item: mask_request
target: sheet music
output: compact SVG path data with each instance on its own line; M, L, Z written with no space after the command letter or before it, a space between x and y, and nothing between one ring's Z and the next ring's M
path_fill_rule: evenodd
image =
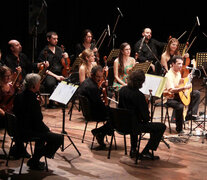
M61 81L63 82L60 82L50 97L49 100L52 100L63 104L66 105L69 101L73 95L76 91L78 87L77 85L70 84L66 84L68 83Z
M152 90L152 96L155 96L160 97L164 89L166 81L166 78L165 77L152 75L146 74L146 78L144 83L143 84L142 88L140 90L143 94L147 95L151 95L150 94L149 90Z

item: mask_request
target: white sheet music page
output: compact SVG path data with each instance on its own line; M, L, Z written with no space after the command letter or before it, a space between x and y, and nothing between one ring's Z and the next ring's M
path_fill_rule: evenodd
M78 87L77 85L69 84L65 83L67 82L61 81L63 82L60 82L50 97L49 100L51 100L61 103L65 105L69 102L71 98L76 91Z

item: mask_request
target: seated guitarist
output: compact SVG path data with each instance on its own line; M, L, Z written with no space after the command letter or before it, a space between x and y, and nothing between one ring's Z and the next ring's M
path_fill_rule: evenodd
M200 100L200 93L197 89L192 91L192 84L184 84L184 79L181 78L181 74L180 72L182 68L183 62L183 60L181 56L174 56L171 61L172 63L170 70L166 73L165 77L167 77L166 89L169 93L174 94L174 96L170 98L168 98L167 102L166 102L168 106L174 108L175 112L176 122L176 130L179 134L183 132L182 127L183 121L183 115L184 105L179 95L180 93L178 92L183 92L187 91L191 92L189 95L189 102L188 111L185 119L188 120L195 120L197 116L197 113ZM188 75L190 77L186 77L190 79L191 74Z

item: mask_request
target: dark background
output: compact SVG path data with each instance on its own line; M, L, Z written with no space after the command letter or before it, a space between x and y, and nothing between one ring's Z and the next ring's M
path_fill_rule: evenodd
M131 44L132 48L136 42L140 39L143 28L148 27L152 28L152 34L153 38L166 43L170 35L177 38L185 31L188 32L180 39L180 43L186 43L188 37L196 22L196 16L198 16L201 25L200 27L196 26L189 41L190 43L197 34L197 39L193 44L189 51L190 57L194 56L198 52L203 52L207 51L207 37L203 36L203 32L207 35L206 14L205 1L196 1L192 2L186 1L150 1L145 0L133 1L127 0L121 1L109 0L101 1L71 0L46 0L47 8L43 6L40 16L37 37L37 56L46 43L45 35L47 31L56 31L59 36L59 45L63 44L70 55L73 54L76 43L80 41L81 33L84 29L88 28L92 30L95 39L98 40L101 34L109 23L111 31L112 31L117 18L119 14L117 7L119 7L125 17L119 19L115 33L117 37L115 43L115 48L118 48L122 42L127 42ZM1 1L1 32L0 48L5 55L6 53L7 42L12 39L16 39L19 40L23 47L23 52L32 59L33 45L33 41L34 35L31 34L32 29L34 29L35 20L41 9L42 0L8 0L6 1ZM107 35L100 49L100 56L108 55L112 48L112 44L108 47L109 38Z

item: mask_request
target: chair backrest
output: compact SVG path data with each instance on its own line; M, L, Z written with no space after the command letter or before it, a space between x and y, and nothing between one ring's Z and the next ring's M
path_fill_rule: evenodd
M87 97L84 96L79 94L79 100L81 107L83 115L87 121L88 121L92 120L90 107L90 103Z
M79 85L80 84L79 79L79 72L74 72L68 77L67 81L68 83L72 83L76 85Z
M10 113L6 113L6 128L7 132L10 137L17 137L18 133L17 119L15 115Z
M130 110L119 108L111 108L111 116L110 120L115 131L116 131L120 134L128 134L132 133L132 128L133 130L132 123L132 112Z
M114 78L114 71L113 66L110 66L108 70L108 86L113 86Z

